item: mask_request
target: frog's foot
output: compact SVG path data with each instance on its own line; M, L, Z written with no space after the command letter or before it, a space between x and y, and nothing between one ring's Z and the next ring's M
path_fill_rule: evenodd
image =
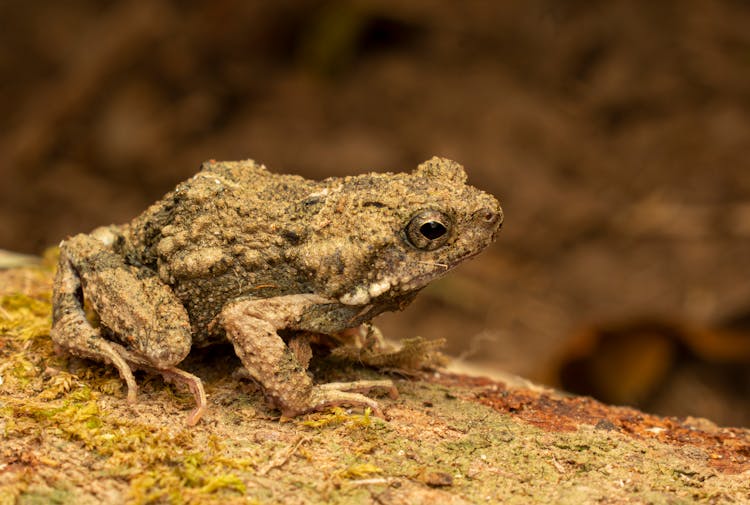
M91 327L82 312L74 313L63 316L53 328L51 334L57 347L77 356L111 364L118 370L120 376L125 382L127 386L127 402L134 405L137 398L137 385L130 365L118 350L121 346L101 338L99 331Z
M391 399L398 398L398 392L391 380L360 380L362 381L326 383L315 386L311 392L308 405L305 409L298 411L281 409L284 416L291 417L301 413L322 410L334 406L342 405L359 406L371 409L376 416L383 417L378 402L362 394L374 389L385 389Z
M315 387L321 390L328 391L354 392L361 393L365 393L374 389L381 389L386 390L390 398L394 399L398 398L398 391L391 380L358 380L360 381L344 382L336 382L321 384Z
M166 381L174 383L180 383L185 384L193 395L196 405L195 409L191 412L187 419L188 426L195 426L199 421L207 408L207 400L201 379L194 375L175 367L171 367L166 369L152 369L156 372L161 374Z
M190 427L196 425L207 408L207 400L203 385L200 378L190 373L173 366L162 368L158 368L153 365L146 359L133 352L129 351L117 343L110 343L111 347L115 348L134 368L148 372L158 374L162 376L166 382L183 384L188 387L194 398L196 405L195 409L188 415L187 423Z

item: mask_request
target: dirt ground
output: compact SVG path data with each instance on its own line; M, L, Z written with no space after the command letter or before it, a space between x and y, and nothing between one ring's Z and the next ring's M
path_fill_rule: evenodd
M436 153L465 163L472 183L497 195L504 207L507 223L495 247L427 290L406 312L382 317L378 324L392 337L449 338L449 352L487 370L505 370L554 383L660 413L707 416L722 424L750 426L750 317L750 157L750 5L741 1L459 2L367 0L351 1L94 2L3 2L0 7L0 248L37 254L72 233L130 219L209 159L255 158L275 170L317 178L370 171L405 171ZM586 360L567 383L563 371ZM594 379L612 386L606 391L591 390ZM603 362L590 357L603 348Z

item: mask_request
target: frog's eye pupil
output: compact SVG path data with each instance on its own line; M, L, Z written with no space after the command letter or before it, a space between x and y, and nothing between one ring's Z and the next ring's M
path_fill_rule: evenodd
M421 234L425 237L430 240L435 240L447 233L447 228L443 224L438 221L430 221L421 225L419 229Z
M447 244L450 238L452 222L451 218L446 214L436 210L428 209L419 212L413 216L403 231L407 241L411 246L424 251L433 251Z

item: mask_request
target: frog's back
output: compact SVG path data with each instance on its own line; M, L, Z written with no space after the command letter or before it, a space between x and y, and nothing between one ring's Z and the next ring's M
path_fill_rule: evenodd
M188 311L196 333L203 333L206 325L227 301L238 297L249 296L263 298L296 292L300 289L296 271L283 260L284 251L300 237L305 221L297 208L302 200L317 188L317 183L298 176L274 174L250 160L234 162L206 162L195 176L185 181L138 217L126 228L128 236L126 256L132 263L152 268L164 283L170 286Z
M246 186L251 186L261 181L266 178L272 178L276 176L268 171L265 165L258 163L251 159L236 161L222 161L210 160L203 163L199 173L195 176L208 175L213 174L232 182Z
M127 253L133 263L154 267L160 255L158 246L166 237L178 235L184 239L183 249L187 250L216 244L225 240L236 240L238 233L243 235L252 234L258 236L269 230L269 223L281 223L286 215L287 205L299 196L309 193L316 183L295 175L280 175L269 172L266 167L251 160L220 162L211 160L203 163L200 172L183 182L127 225L121 228L127 232Z
M204 192L228 203L242 207L247 211L252 210L263 216L275 214L281 216L286 215L287 206L304 198L315 189L318 183L297 175L278 174L268 171L265 165L257 163L252 159L238 161L208 161L202 164L201 171L188 182L197 185L201 180Z

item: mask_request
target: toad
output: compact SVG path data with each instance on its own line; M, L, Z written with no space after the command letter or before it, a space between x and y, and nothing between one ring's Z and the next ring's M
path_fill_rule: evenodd
M464 168L454 161L433 157L409 173L375 173L314 181L299 176L274 174L253 160L204 163L201 170L129 223L98 228L89 234L79 234L62 241L53 294L53 327L50 335L56 344L72 354L112 364L127 385L127 401L136 402L135 368L155 372L189 387L198 405L187 420L194 426L208 405L200 378L178 367L189 352L217 342L230 341L247 372L260 386L269 402L288 417L337 405L378 408L378 403L362 392L374 387L393 387L389 380L315 384L307 372L308 343L294 336L308 333L341 336L383 312L404 309L421 289L463 261L478 254L493 241L503 222L502 208L494 197L467 184ZM94 323L85 315L84 300L90 305L98 321Z

